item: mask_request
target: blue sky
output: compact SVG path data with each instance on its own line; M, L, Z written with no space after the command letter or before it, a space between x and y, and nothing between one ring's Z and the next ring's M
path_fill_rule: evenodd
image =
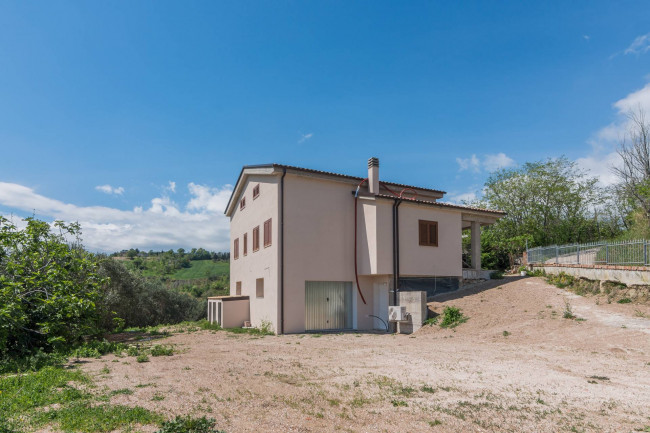
M624 112L637 106L650 107L650 6L645 2L387 2L377 1L233 2L199 1L31 2L0 2L0 214L81 221L86 245L91 249L204 247L221 250L228 249L227 222L221 212L242 165L278 162L363 176L368 156L380 157L382 179L446 190L453 202L476 195L491 169L565 154L600 177L603 185L612 181L607 165L616 163L613 146L625 127Z

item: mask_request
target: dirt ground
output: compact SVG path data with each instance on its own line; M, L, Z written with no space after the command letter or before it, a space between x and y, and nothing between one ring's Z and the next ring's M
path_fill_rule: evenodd
M397 432L446 431L471 432L493 431L532 432L582 431L615 432L650 431L650 375L650 307L642 304L605 304L602 298L580 297L547 284L540 278L510 278L482 283L432 302L429 307L439 313L446 304L460 307L469 320L452 330L430 325L411 335L359 334L288 335L259 337L211 331L172 335L163 342L175 344L181 353L168 357L152 357L149 363L136 363L133 358L118 358L112 355L87 362L82 368L94 376L99 387L133 390L132 395L116 394L111 402L138 405L171 415L182 414L206 415L217 419L217 427L228 432ZM579 320L563 319L566 301Z

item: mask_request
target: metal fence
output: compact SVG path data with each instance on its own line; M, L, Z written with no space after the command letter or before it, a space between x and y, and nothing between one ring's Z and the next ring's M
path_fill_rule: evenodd
M650 240L631 240L629 241L604 241L580 244L557 245L527 249L528 264L573 264L596 265L635 265L646 266L650 265L648 254Z

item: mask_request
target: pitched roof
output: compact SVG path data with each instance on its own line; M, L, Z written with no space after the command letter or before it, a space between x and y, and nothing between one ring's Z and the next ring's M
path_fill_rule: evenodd
M470 211L493 214L496 216L501 216L506 215L506 212L495 210L471 206L451 204L452 203L437 202L439 201L434 202L422 200L407 198L401 198L405 202L410 202L427 205L446 208L463 210ZM381 194L377 194L376 197L394 200L396 197L391 195Z

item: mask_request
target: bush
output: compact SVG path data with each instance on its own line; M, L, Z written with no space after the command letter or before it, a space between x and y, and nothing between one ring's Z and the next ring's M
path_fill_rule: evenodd
M189 416L177 416L173 420L162 422L162 428L155 433L225 433L224 431L215 429L216 420L204 417L198 418L193 418Z
M101 328L107 331L115 329L114 321L115 317L123 319L122 327L142 327L163 324L173 324L185 321L195 321L205 317L207 309L204 301L198 300L187 294L168 289L158 280L149 280L137 275L132 274L123 264L110 258L106 258L100 262L100 274L110 280L102 290L99 303L102 314L101 321Z
M504 273L501 271L494 271L490 273L490 279L504 279Z
M68 349L81 341L83 336L96 333L96 303L103 280L99 275L96 257L85 251L80 244L80 227L77 223L67 225L59 221L53 224L59 233L54 235L48 223L31 218L24 219L28 225L23 229L19 229L5 218L0 217L0 363L4 363L10 358L28 357L41 350L45 353Z
M173 346L161 345L154 345L151 349L151 355L155 357L162 356L171 356L174 354L174 350Z
M136 357L136 361L139 363L149 362L149 358L147 354L146 353L142 353Z
M460 309L456 307L448 306L444 308L442 315L442 320L440 324L441 328L453 328L457 326L462 323L466 322L469 319L465 316L464 316Z

